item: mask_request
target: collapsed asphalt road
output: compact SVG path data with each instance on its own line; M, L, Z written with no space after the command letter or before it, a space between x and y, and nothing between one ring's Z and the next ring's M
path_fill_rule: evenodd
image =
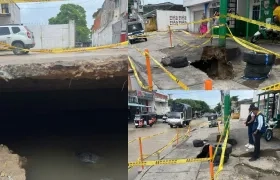
M213 89L221 89L225 90L234 89L255 89L278 83L280 80L280 66L278 65L273 66L269 79L263 80L246 80L242 78L246 64L242 60L242 54L237 58L231 61L233 73L231 78L216 78L208 74L193 64L196 61L202 59L203 47L211 45L210 42L199 48L190 47L173 38L173 42L174 48L170 48L169 37L167 34L159 34L152 37L151 36L147 42L140 42L133 45L142 50L147 48L152 56L158 61L160 62L162 58L174 55L179 56L186 56L191 65L186 67L180 68L166 67L166 69L172 73L181 81L191 89L204 89L204 81L208 79L213 79ZM181 89L176 82L175 82L161 69L151 60L152 73L153 77L154 89ZM133 59L140 76L147 82L145 58L136 50L131 45L128 51L129 56ZM177 35L186 42L192 45L200 45L208 39L194 38L193 36L189 36L182 33L176 32ZM227 48L240 48L241 52L246 51L250 51L241 47L236 43L231 40L227 40ZM277 45L266 45L264 47L273 51L277 51ZM213 39L212 45L218 45L218 39Z

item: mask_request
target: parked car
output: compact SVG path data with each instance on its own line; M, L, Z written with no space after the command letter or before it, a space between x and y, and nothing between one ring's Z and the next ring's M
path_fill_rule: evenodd
M30 49L34 47L35 46L35 42L33 32L28 29L29 28L21 24L12 24L8 25L0 25L0 42L1 42L10 46L16 47L18 48L13 48L9 47L7 48L13 50L13 53L16 55L28 54L30 52L28 51L24 51L21 49ZM3 45L0 44L1 49Z

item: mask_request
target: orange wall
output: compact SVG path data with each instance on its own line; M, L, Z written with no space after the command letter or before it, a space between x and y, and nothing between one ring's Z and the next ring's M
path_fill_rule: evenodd
M100 28L101 16L97 16L94 21L94 23L92 31L94 31Z

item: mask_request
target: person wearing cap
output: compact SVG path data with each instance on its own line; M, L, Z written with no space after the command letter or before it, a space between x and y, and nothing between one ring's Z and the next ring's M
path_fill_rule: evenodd
M254 152L252 158L248 160L250 161L254 161L257 160L260 156L260 141L261 137L266 130L265 121L264 115L260 112L258 107L254 107L253 106L252 111L255 115L255 120L253 122L252 128L254 139Z
M247 122L246 120L245 124L248 128L248 131L249 143L244 146L247 147L249 149L253 149L254 147L254 141L252 128L253 122L255 119L255 115L252 111L252 108L255 107L254 104L251 104L249 108L249 114L247 118Z

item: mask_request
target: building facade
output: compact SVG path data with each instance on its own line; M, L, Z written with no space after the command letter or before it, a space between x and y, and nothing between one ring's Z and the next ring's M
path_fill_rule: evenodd
M4 3L0 4L0 25L7 24L20 24L21 22L20 12L20 8L18 7L16 3Z
M270 23L272 18L273 6L274 2L280 3L280 0L249 0L249 7L247 7L247 2L244 0L228 0L228 10L231 10L235 14L245 17L247 17L247 11L249 11L249 19L257 20ZM206 17L213 17L215 11L219 11L220 5L220 0L184 0L182 5L186 8L187 20L189 22L197 21L202 18L202 14L205 13ZM228 18L230 28L234 35L239 36L245 36L246 32L246 22ZM259 26L253 24L249 24L249 36L251 36L258 30ZM198 32L198 27L199 29L200 24L190 24L188 28L190 32ZM209 28L212 26L213 22L208 23ZM217 34L218 30L214 33Z
M100 9L95 17L94 22L92 36L92 44L93 46L97 46L117 43L126 41L126 33L127 25L128 13L127 15L128 7L128 1L126 0L105 0L101 9Z

